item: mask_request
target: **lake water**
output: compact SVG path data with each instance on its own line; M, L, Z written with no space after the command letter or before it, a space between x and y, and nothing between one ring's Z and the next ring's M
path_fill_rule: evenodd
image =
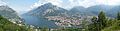
M20 16L25 20L25 23L31 25L39 27L43 27L52 28L57 28L57 24L56 26L55 23L52 21L48 21L47 19L39 18L35 16L25 15Z

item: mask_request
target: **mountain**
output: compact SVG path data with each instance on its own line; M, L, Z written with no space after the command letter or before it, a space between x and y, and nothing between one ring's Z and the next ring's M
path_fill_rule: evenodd
M29 12L24 14L28 14L38 16L42 16L40 17L45 16L55 16L60 15L66 12L67 10L56 6L51 4L52 3L47 3L45 4L40 6L36 8L35 8Z
M85 12L86 8L85 8L81 6L75 6L77 7L73 7L71 10L70 8L70 11L66 12L70 15L72 15L81 14Z
M18 22L22 21L20 17L17 15L16 11L15 11L11 8L7 6L2 5L1 7L0 5L0 15L6 18L12 22Z
M67 15L71 16L75 15L88 16L97 16L98 15L100 11L104 11L108 17L115 17L117 13L120 9L119 10L120 6L116 6L104 5L97 5L86 8L85 8L81 6L76 6L69 10L67 10L63 8L61 8L51 4L52 3L48 3L46 4L45 4L36 8L35 8L29 12L24 14L29 14L42 17L47 16L54 16L63 15Z
M115 17L115 15L112 14L116 14L116 12L118 12L118 10L113 10L113 8L116 8L116 6L109 6L109 5L96 5L96 6L92 6L92 7L87 8L88 11L94 14L94 15L98 15L100 11L104 11L108 17L109 16L109 17ZM112 13L111 15L110 13ZM114 12L113 12L114 11ZM112 16L113 15L113 16Z
M76 6L74 7L67 12L69 15L76 15L85 16L85 15L89 16L94 15L88 11L87 8L85 8L81 6ZM89 13L89 14L88 15L88 13Z
M57 26L54 21L51 21L46 18L46 17L55 16L64 16L68 10L61 8L51 4L52 3L47 3L45 4L40 6L36 8L35 8L32 10L22 15L22 17L27 21L24 21L28 24L40 27L45 27L52 28L56 28ZM31 21L33 22L30 22ZM38 24L39 24L39 25L38 26Z
M120 11L119 7L120 9L120 6L115 6L103 5L95 5L97 6L93 6L86 8L80 6L74 7L69 11L73 12L73 14L78 13L82 15L95 16L97 16L98 15L100 11L104 11L108 17L115 17L118 11Z

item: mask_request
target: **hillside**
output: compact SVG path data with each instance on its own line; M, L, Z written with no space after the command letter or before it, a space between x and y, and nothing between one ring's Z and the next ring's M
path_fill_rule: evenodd
M23 21L19 16L16 11L9 7L10 6L5 6L3 5L1 6L0 7L0 15L6 18L10 21L14 23L22 23Z
M19 26L16 24L14 24L7 19L1 16L0 17L0 31L27 31L27 28L23 26Z

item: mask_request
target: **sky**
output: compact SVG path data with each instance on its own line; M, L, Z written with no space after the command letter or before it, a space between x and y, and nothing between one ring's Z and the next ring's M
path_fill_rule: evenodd
M120 5L120 0L39 0L38 2L34 3L33 8L36 7L37 7L44 4L49 2L60 7L62 7L66 9L70 9L71 7L78 6L82 6L86 8L91 6L103 4L104 5Z
M60 7L67 9L71 9L73 7L78 6L82 6L86 8L89 7L97 5L102 5L100 4L105 5L112 5L117 6L115 5L120 5L120 0L0 0L0 5L7 5L15 10L19 13L23 13L29 11L34 8L38 7L45 4L46 3L52 3L52 4L57 6Z
M30 6L34 4L34 3L38 1L39 0L0 0L0 5L6 5L15 10L16 11L18 11L16 12L21 14L26 12L30 10L28 9L32 8Z

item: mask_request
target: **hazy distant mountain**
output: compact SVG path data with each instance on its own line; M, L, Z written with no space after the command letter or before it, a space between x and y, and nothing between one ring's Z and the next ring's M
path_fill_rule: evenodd
M16 11L15 11L11 8L7 6L0 6L0 15L4 16L4 17L13 22L15 22L22 21L20 17L17 15Z
M79 15L83 16L87 15L87 16L94 15L88 11L87 8L85 8L81 6L77 6L75 7L74 7L67 12L69 15ZM88 13L89 13L90 14L88 14Z
M69 13L74 14L77 13L78 14L79 13L81 15L85 15L92 16L90 15L94 16L98 15L100 11L104 11L105 12L107 16L111 17L115 17L117 12L120 11L120 6L115 6L103 5L95 5L97 6L93 6L86 8L80 6L74 7L71 9ZM71 13L71 12L72 12L73 13Z
M87 9L81 6L75 6L77 7L72 7L74 8L70 9L70 11L68 11L68 14L71 15L81 14L85 12L86 10Z
M87 8L88 11L95 15L98 15L100 11L104 11L108 17L115 17L117 12L120 10L119 8L120 8L119 6L115 6L103 5L97 5L95 6L94 6Z

